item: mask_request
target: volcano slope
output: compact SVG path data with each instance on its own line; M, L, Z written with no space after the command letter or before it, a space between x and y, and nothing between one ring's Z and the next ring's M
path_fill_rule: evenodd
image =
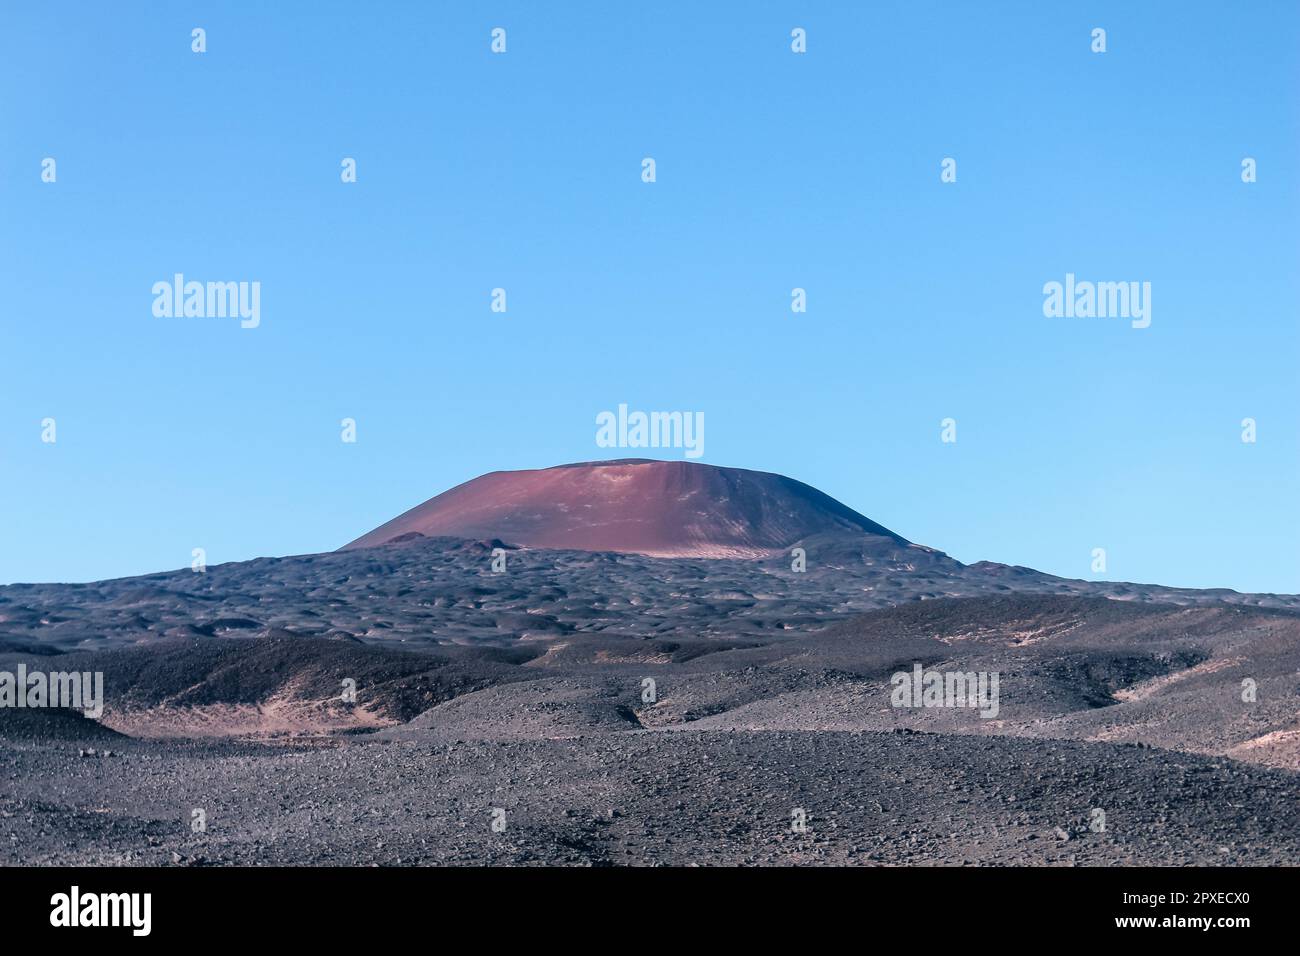
M627 459L603 462L586 462L533 470L493 472L461 484L395 518L346 546L350 549L376 546L415 535L505 539L526 547L644 554L657 557L768 557L811 535L850 535L871 540L878 546L907 546L903 538L816 489L782 475L682 461Z
M344 636L203 634L102 651L6 655L0 668L102 669L106 690L102 723L86 722L84 740L62 712L0 711L0 859L7 863L176 864L1027 864L1281 864L1300 854L1300 775L1296 771L1298 614L1284 610L1220 604L1182 606L1067 595L1019 594L919 602L851 617L817 631L683 638L584 631L500 646L366 644ZM891 676L914 666L1000 673L1000 712L991 720L968 708L899 708L891 704ZM348 679L357 687L355 704L338 694ZM1244 679L1256 682L1253 701L1242 700ZM195 809L204 813L205 831L190 827Z

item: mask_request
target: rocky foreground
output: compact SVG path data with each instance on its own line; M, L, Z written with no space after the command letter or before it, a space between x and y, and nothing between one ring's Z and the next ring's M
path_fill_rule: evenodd
M334 741L324 745L169 744L129 741L87 757L68 746L0 750L0 858L4 863L103 865L432 865L436 864L675 865L768 864L1281 865L1300 859L1300 801L1295 773L1130 746L906 733L682 731L504 742ZM203 814L206 830L194 832L195 810Z

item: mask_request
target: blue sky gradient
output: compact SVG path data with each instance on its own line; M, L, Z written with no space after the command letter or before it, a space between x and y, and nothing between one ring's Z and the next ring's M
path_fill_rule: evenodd
M686 4L380 3L122 5L9 3L0 8L0 271L7 305L0 329L0 582L90 580L188 566L192 547L205 547L209 563L333 549L434 494L484 472L617 456L595 446L595 414L618 406L705 413L705 462L779 472L812 484L903 535L969 561L990 558L1068 576L1299 592L1300 360L1300 4L1004 3L838 3ZM1084 279L1152 282L1152 323L1043 317L1042 285L1070 272ZM192 279L261 281L261 327L213 318L154 318L151 287L180 271ZM491 288L507 288L508 314L489 311ZM340 183L341 158L357 158L358 183ZM808 313L790 313L794 286L808 289ZM508 30L508 53L489 52L494 26ZM808 30L808 53L789 51L794 26ZM1107 29L1108 53L1090 52L1090 30ZM357 443L340 442L341 418L357 419ZM957 159L958 182L940 183L940 161ZM1094 547L1108 551L1107 574L1089 572ZM191 53L191 28L206 28L208 52ZM658 182L640 182L642 157L656 158ZM958 420L958 442L940 442L942 418ZM58 443L40 442L44 417L57 419ZM1258 420L1258 442L1241 442L1242 418ZM1258 160L1258 183L1240 181L1245 156ZM39 178L45 156L58 160L56 184Z

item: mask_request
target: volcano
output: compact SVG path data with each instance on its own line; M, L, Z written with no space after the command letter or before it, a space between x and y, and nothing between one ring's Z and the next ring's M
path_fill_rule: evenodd
M635 553L658 557L763 557L811 537L867 537L893 547L909 545L905 539L807 484L776 474L690 462L628 459L563 465L544 469L492 472L452 488L349 543L343 550L376 546L419 535L502 540L523 547Z

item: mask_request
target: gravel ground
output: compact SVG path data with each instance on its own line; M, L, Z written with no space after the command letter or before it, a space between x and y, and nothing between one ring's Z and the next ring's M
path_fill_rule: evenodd
M69 741L0 749L0 861L6 864L141 865L462 865L466 864L645 865L803 864L1278 865L1300 860L1300 778L1295 773L1142 747L904 732L697 731L688 729L601 734L564 740L427 742L360 737L285 744L122 741L89 755ZM206 832L193 832L193 810L206 814ZM806 833L793 829L797 808L805 811ZM1094 832L1095 809L1105 812L1105 832ZM504 811L502 831L493 831L494 807Z

